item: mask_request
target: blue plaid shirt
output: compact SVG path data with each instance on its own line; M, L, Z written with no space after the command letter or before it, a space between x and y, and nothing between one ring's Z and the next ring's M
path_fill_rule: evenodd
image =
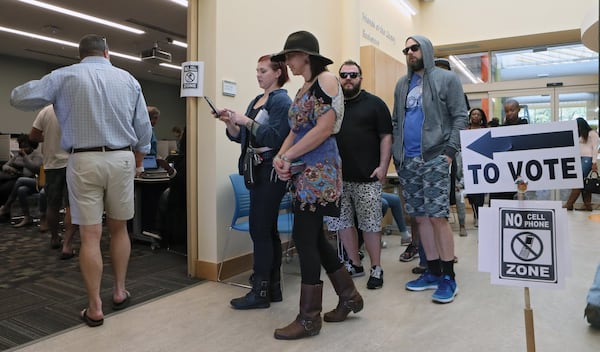
M131 146L137 151L147 154L150 150L150 141L152 132L145 100L138 82L127 72L113 66L108 59L98 56L90 56L82 59L80 63L55 70L38 80L30 81L14 89L11 95L11 103L14 107L24 110L35 110L52 103L62 129L61 146L65 150L103 146L118 148Z

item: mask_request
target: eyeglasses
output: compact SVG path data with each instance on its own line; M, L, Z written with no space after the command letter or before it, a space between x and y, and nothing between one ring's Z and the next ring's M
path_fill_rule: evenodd
M359 77L359 73L357 72L340 72L339 74L342 79L345 79L349 77L352 79Z
M406 55L408 54L409 50L413 52L417 52L419 50L420 46L420 44L415 44L413 45L412 45L403 49L402 51L404 55Z

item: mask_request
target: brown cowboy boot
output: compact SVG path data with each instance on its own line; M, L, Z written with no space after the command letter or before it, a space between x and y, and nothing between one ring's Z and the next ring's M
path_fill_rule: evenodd
M312 285L301 284L300 311L295 320L287 326L283 328L275 330L274 335L275 339L286 340L290 340L299 339L312 336L319 334L322 325L320 313L322 309L322 284Z
M573 210L573 206L579 196L581 192L581 190L579 189L573 189L571 192L566 204L562 207L565 208L568 210Z
M329 322L343 322L351 311L356 313L363 309L363 299L357 290L351 277L343 265L340 269L328 275L336 292L339 297L338 306L333 310L324 314L324 321Z

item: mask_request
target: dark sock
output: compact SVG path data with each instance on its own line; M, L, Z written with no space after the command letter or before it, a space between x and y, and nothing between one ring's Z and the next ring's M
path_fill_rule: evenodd
M442 271L441 260L439 259L435 260L432 260L427 262L428 264L428 268L431 274L435 275L436 276L440 276L442 275Z
M444 275L449 275L453 280L455 276L455 275L453 267L454 265L454 261L452 260L450 261L441 261L441 265L442 271Z

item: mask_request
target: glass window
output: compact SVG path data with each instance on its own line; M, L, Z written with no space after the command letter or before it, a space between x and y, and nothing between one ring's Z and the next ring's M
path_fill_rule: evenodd
M564 121L573 120L579 117L586 119L589 125L596 130L598 130L598 92L576 92L562 93L562 92L558 94L559 100L559 113L558 111L559 121Z
M542 94L538 95L529 95L494 98L491 98L493 117L498 117L500 124L504 124L505 117L504 110L504 102L509 99L514 99L518 101L520 106L519 117L528 120L529 123L541 123L552 122L551 105L551 100L549 95Z
M581 44L569 44L559 46L541 47L492 52L492 62L491 67L492 79L494 82L552 77L572 76L598 74L598 53L591 51Z
M450 55L449 58L453 71L458 75L463 84L475 84L488 82L489 72L489 55L486 51L482 53L478 53L458 55Z

